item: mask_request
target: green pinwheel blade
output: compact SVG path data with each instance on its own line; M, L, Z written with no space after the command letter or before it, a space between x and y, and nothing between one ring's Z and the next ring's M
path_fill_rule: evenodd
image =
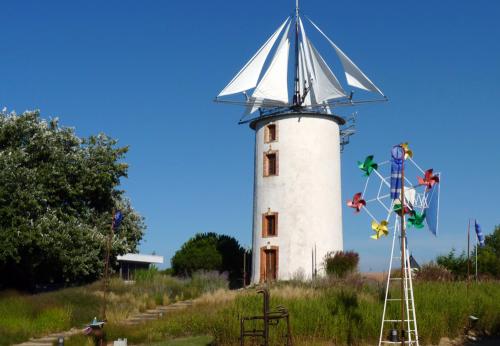
M372 173L372 172L374 169L378 169L378 164L374 162L373 161L374 156L372 155L370 155L365 158L364 162L358 161L358 166L365 174L363 175L368 176Z
M425 213L419 214L418 212L414 212L412 216L408 218L408 224L418 229L420 229L424 227Z

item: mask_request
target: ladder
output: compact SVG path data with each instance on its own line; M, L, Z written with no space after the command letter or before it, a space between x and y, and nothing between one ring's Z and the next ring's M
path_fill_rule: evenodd
M406 239L401 238L399 223L399 218L396 217L393 235L391 254L387 279L385 296L379 340L379 346L386 345L402 345L400 330L401 316L393 317L395 316L388 317L386 316L388 304L396 304L398 307L404 299L405 317L405 336L404 345L414 345L419 346L416 316L412 281L412 277L409 253ZM393 262L401 263L401 241L404 241L405 255L403 277L392 277L392 272ZM391 329L397 329L398 335L397 341L393 341L389 340L389 333ZM393 297L390 293L391 285L396 286L399 296ZM398 238L399 257L394 256L396 241ZM401 280L403 280L403 287L404 297L401 297ZM396 323L396 328L390 327Z

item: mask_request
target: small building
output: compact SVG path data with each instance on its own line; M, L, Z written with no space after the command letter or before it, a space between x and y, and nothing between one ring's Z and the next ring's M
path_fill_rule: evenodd
M137 270L146 270L150 268L151 264L163 264L164 260L163 256L152 255L142 254L129 253L124 255L118 255L117 259L120 264L120 277L124 280L134 280L134 272Z

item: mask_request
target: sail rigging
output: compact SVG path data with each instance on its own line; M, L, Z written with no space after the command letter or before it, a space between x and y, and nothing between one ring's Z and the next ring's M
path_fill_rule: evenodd
M330 112L330 107L340 103L351 104L366 102L375 102L380 100L352 101L352 94L347 92L319 52L307 36L299 12L297 3L294 20L288 17L219 94L215 101L244 104L248 113L252 113L258 109L265 110L279 108L283 110L320 109L326 112ZM344 73L347 86L382 95L387 100L383 93L335 43L313 22L308 18L310 23L328 42L333 48L341 63ZM289 96L289 64L292 60L294 65L293 95ZM295 30L294 57L289 59L291 45L290 30L293 22ZM244 101L227 101L221 97L241 93L245 96ZM246 93L253 89L251 96Z

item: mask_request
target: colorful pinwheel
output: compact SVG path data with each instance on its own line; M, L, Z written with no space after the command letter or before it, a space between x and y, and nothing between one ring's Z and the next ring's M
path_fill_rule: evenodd
M410 217L408 219L408 224L410 227L412 226L418 229L420 229L424 227L423 221L424 222L426 216L425 211L422 213L421 214L415 211L412 211L412 213Z
M352 200L348 200L347 205L349 207L354 208L356 213L359 213L362 207L365 206L366 206L366 204L365 200L361 198L362 194L363 193L359 192L354 195Z
M437 175L433 175L433 169L429 169L425 171L425 175L424 178L418 177L417 178L419 185L425 185L427 190L431 189L434 184L439 183L439 176Z
M364 162L358 161L358 167L365 173L364 175L368 177L372 172L374 170L378 169L378 164L373 161L374 157L373 155L370 155L365 158Z
M371 227L375 234L371 236L371 238L377 240L383 236L387 236L388 234L388 223L385 219L379 223L375 222L377 221L372 221Z
M405 159L409 158L413 158L413 153L409 146L408 142L404 142L406 143L401 144L401 146L404 150L405 154Z

